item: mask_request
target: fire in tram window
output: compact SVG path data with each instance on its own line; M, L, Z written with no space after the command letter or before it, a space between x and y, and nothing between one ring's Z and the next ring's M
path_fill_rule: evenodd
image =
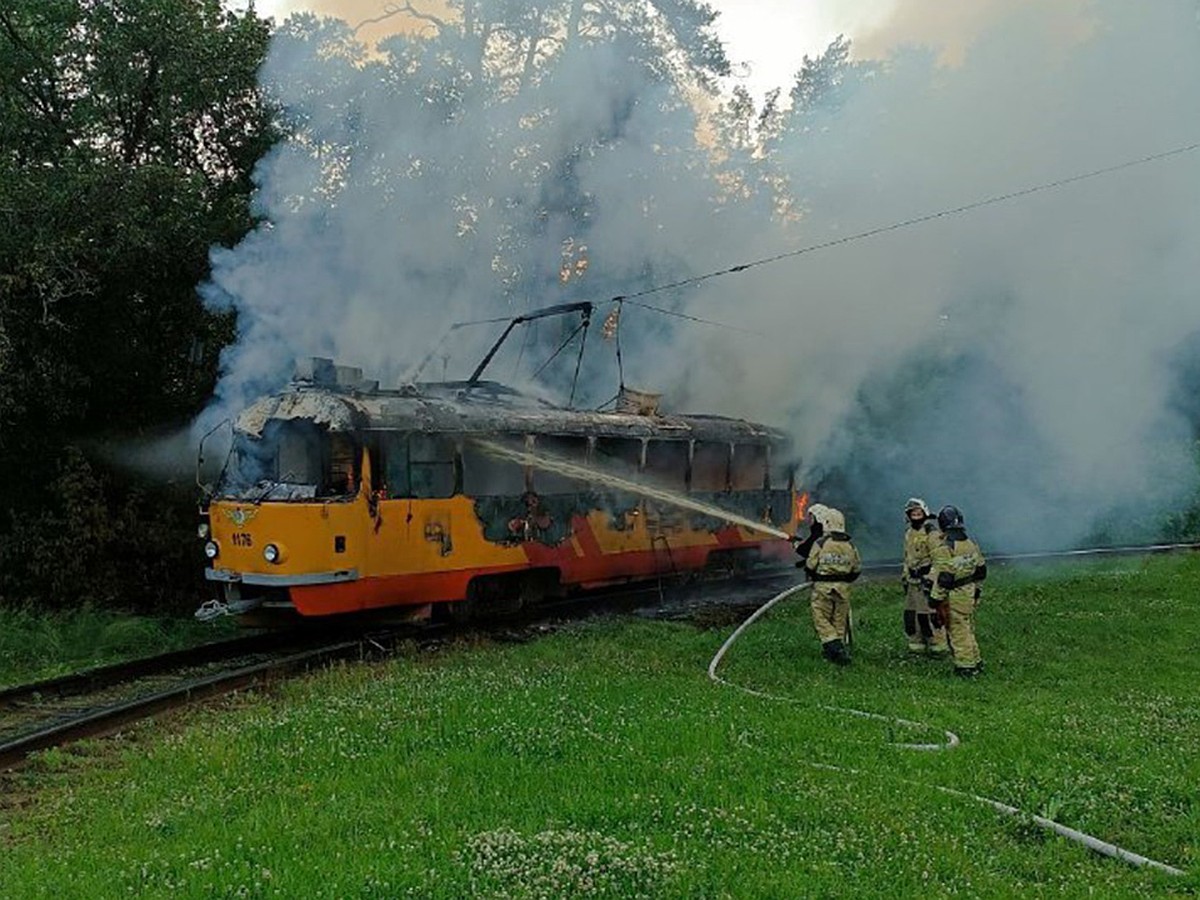
M722 442L698 442L694 444L691 473L691 489L696 492L718 492L727 491L729 484L730 444Z
M685 440L650 440L647 445L645 471L647 479L654 484L668 489L679 490L685 489L687 482L689 442Z
M524 467L516 461L502 458L488 452L469 438L463 444L463 491L466 495L474 497L499 496L521 496L525 490L525 478ZM501 444L519 452L524 450L524 436L493 436L489 435L487 441Z
M643 443L641 439L601 437L596 440L593 462L596 467L606 472L629 479L638 479L641 468L643 451Z
M436 435L398 433L384 435L382 442L383 464L388 498L422 499L451 497L456 493L457 471L457 450L455 442L448 437Z
M731 471L731 482L733 490L743 491L750 490L763 490L767 482L767 449L766 445L746 444L737 444L734 449Z
M350 435L339 433L330 433L327 447L328 453L323 480L320 493L331 496L350 496L356 494L359 482L359 454L357 446Z
M586 437L537 435L534 450L536 455L544 455L553 459L561 459L579 466L587 466L588 441ZM567 494L584 492L590 487L590 482L535 467L533 471L533 489L540 494Z

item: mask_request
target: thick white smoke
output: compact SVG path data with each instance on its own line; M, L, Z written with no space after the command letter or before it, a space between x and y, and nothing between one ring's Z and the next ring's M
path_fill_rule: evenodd
M261 77L302 135L278 147L257 167L257 210L268 222L236 248L214 251L212 281L201 289L213 305L231 304L239 311L239 341L226 355L216 408L235 407L285 378L295 357L316 353L352 361L392 384L455 321L510 315L546 305L617 293L638 278L672 275L705 245L691 242L700 233L710 247L721 242L716 227L696 227L712 217L693 111L676 85L629 61L637 49L619 41L585 43L534 79L514 101L500 90L472 91L471 49L398 36L382 46L394 60L366 59L344 23L299 15L278 33ZM559 284L564 252L571 263L592 262L585 283ZM496 328L462 332L477 356ZM458 367L448 374L462 376L471 352L458 345ZM442 58L449 51L460 51L466 63Z
M1183 339L1200 329L1200 153L1193 153L790 261L738 279L739 322L791 335L789 350L756 355L735 387L708 363L688 371L729 409L751 398L756 414L777 416L781 405L796 411L792 426L817 467L843 470L833 484L873 521L900 521L899 509L910 493L960 505L995 545L1061 544L1080 538L1109 512L1147 520L1194 488L1190 425L1168 405ZM815 242L1200 141L1200 35L1193 1L1152 4L1094 3L1087 39L1041 28L1042 10L1019 5L979 37L959 67L940 67L933 52L899 51L833 115L816 120L810 133L784 140L780 162L801 184L808 211L800 243ZM729 308L729 285L714 285L688 309L713 316ZM694 360L717 351L711 340L684 355Z
M804 216L785 225L761 199L718 205L691 114L678 92L630 63L626 45L590 46L542 80L524 104L467 104L451 129L437 92L408 90L361 60L334 65L313 38L315 20L299 21L277 39L264 78L306 130L307 139L283 145L259 167L259 209L270 222L233 250L217 251L207 297L238 309L241 340L227 355L217 403L234 406L284 379L295 356L317 353L362 365L387 382L408 368L450 323L582 298L595 300L1200 141L1200 37L1194 0L1134 4L1105 0L1091 4L1086 30L1046 29L1036 3L993 14L956 66L940 65L936 50L900 49L827 112L816 111L778 140L768 161L786 175ZM626 306L622 324L628 381L668 390L674 406L740 415L785 425L830 496L886 532L909 494L960 504L987 544L1069 544L1117 510L1149 518L1194 488L1189 423L1170 406L1182 342L1200 330L1200 154L1194 153L711 281L693 290L648 299L769 335L758 337L670 320ZM587 276L560 286L558 266L568 239L587 243ZM589 398L605 399L615 381L611 359L596 352L587 364ZM455 73L448 70L439 87L453 95ZM420 60L419 42L406 42L402 52ZM556 204L558 190L586 208Z

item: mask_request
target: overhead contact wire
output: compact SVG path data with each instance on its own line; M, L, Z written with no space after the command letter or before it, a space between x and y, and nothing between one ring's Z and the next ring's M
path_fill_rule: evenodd
M768 338L772 336L764 332L757 331L728 323L709 319L641 302L623 297L612 298L618 302L625 303L664 315L681 319L696 323L717 327L758 337ZM660 290L666 290L670 286L661 288ZM633 296L641 296L642 294L630 295ZM706 277L717 277L714 275Z
M741 273L749 269L870 238L943 218L952 217L985 207L1006 202L1088 180L1193 152L1200 149L1198 142L1097 169L1047 182L896 222L721 269L611 298L615 302L627 302L662 314L741 331L747 330L724 323L707 320L643 303L636 303L636 298L690 286L723 276Z

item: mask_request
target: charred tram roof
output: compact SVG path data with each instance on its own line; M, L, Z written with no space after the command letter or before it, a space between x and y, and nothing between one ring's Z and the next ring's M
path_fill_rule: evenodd
M786 441L783 432L747 420L709 415L644 415L566 409L495 382L441 382L411 385L395 390L378 389L356 390L296 383L280 393L259 399L238 416L234 429L249 436L260 437L268 421L308 420L333 432L402 431L454 434L552 434L557 435L718 441L765 444Z

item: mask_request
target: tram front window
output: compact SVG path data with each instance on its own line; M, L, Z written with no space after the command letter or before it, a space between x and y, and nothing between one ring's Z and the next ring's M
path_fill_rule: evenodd
M357 449L351 438L345 434L330 433L309 421L268 422L260 438L238 433L217 489L220 498L254 501L300 501L318 498L344 498L356 495L358 484Z

